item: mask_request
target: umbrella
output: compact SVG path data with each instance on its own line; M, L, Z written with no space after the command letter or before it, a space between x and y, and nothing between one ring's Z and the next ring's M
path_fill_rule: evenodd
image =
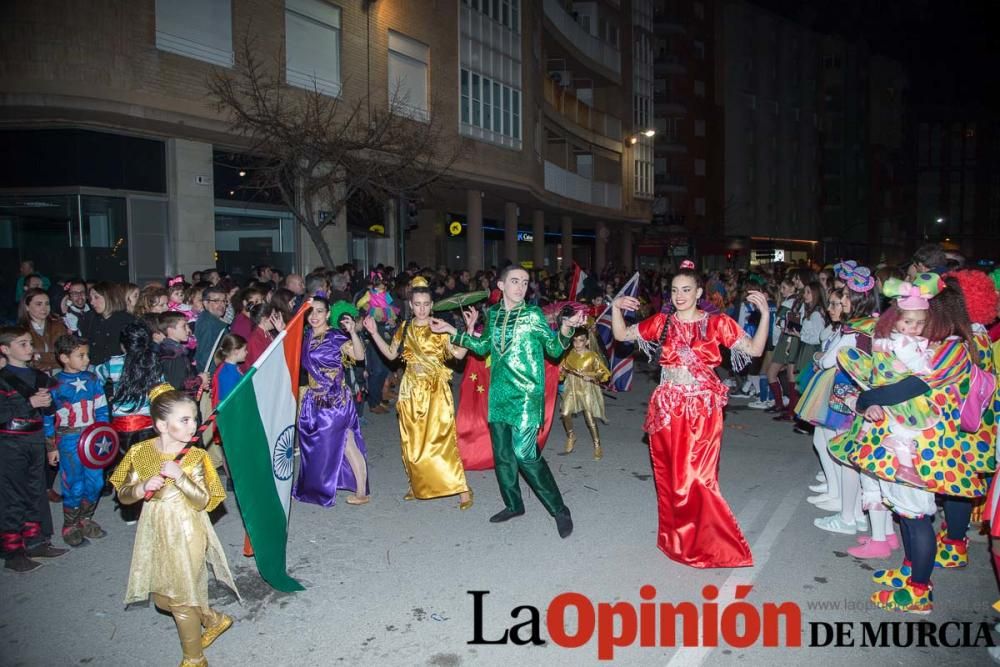
M476 292L463 293L444 298L435 302L432 308L433 312L439 312L457 309L474 304L486 299L490 293L486 291L474 291Z

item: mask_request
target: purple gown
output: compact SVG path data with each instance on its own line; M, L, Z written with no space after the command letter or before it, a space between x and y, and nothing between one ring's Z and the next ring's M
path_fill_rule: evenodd
M335 496L338 489L348 489L357 493L357 480L344 455L348 430L352 431L358 448L366 459L366 450L353 397L345 383L342 362L342 347L351 339L339 329L329 329L322 339L307 338L302 351L302 365L308 374L309 385L303 398L298 421L300 448L300 468L292 496L297 500L329 507L335 504Z

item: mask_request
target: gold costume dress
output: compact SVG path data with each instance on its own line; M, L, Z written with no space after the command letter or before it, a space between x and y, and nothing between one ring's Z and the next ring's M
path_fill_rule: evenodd
M211 563L216 578L238 594L223 550L207 514L219 505L226 495L215 469L204 449L192 447L179 463L185 474L176 480L166 479L166 483L145 504L137 527L125 604L146 600L151 594L168 598L173 607L193 607L211 615L208 597L207 563ZM159 473L162 463L174 460L174 455L161 453L155 448L156 438L133 445L110 478L123 505L142 501L144 497L143 484Z
M400 343L405 329L406 338L400 353L406 365L400 385L396 408L398 413L403 464L410 482L412 493L417 499L428 499L459 494L468 490L465 474L457 446L454 403L450 380L453 372L443 364L450 356L448 334L434 334L428 326L419 326L411 323L398 328L391 345Z
M581 353L571 349L560 363L560 370L564 386L561 415L571 416L580 412L585 412L606 423L605 404L600 385L606 383L610 378L610 371L597 353L587 350Z

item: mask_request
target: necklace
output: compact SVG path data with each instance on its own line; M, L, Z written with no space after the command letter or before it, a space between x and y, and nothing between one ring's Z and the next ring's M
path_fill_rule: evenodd
M512 313L520 310L520 306L513 309L504 309L504 317L503 324L499 331L499 337L498 344L500 356L504 356L513 338L513 331L508 336L508 326L511 314ZM499 314L497 314L497 320L499 320ZM515 315L515 326L516 324L516 317ZM495 328L496 323L495 321L494 326Z

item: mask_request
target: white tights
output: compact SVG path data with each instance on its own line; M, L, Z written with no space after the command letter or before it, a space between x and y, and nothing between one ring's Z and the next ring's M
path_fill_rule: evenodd
M833 458L828 448L829 439L837 432L820 426L816 426L813 435L813 444L827 482L827 495L833 498L840 497L840 466Z

